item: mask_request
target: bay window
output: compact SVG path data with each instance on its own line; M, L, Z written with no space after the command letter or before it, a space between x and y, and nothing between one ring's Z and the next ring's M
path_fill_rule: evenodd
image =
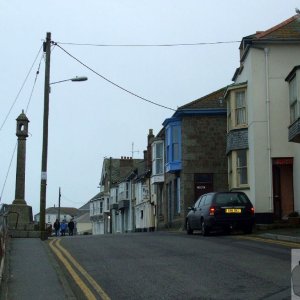
M158 142L154 142L152 146L152 169L153 175L159 175L164 173L164 169L163 148L164 144L163 141L156 141Z
M238 186L244 185L248 183L247 168L247 151L245 150L238 150L237 153L237 182Z
M290 112L290 122L293 123L298 119L299 115L299 107L297 99L297 91L296 76L290 81L289 86L289 94Z
M235 114L236 126L240 125L247 124L246 111L246 102L245 91L236 91L235 94Z

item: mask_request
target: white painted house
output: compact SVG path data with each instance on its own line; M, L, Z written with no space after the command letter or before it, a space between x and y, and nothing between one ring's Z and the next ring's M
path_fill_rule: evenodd
M59 207L61 208L55 207L50 207L46 209L45 214L45 220L46 224L52 224L52 226L58 217L59 214L60 216L60 221L61 223L64 219L65 220L68 222L79 214L79 210L77 208L69 207ZM34 216L34 218L35 222L39 222L40 218L40 213L39 213Z
M129 185L127 178L132 172L141 159L133 159L130 157L121 157L121 159L109 158L105 158L103 162L100 182L99 184L100 192L90 200L90 217L92 224L92 233L96 234L119 233L131 231L133 227L131 207L131 203L128 198L133 194L129 190L130 183Z
M300 113L299 107L300 91L299 69L294 69L300 62L300 17L298 14L268 30L257 32L243 38L240 47L240 66L236 71L233 78L234 84L229 86L225 95L228 107L228 126L227 149L229 171L228 175L229 181L229 189L234 190L241 190L246 192L255 206L257 222L269 222L286 217L290 213L294 211L300 211L300 153L300 145L293 142L297 140L296 135L292 131L300 132L298 125Z
M162 210L164 199L164 178L165 172L164 163L165 165L164 158L165 154L164 149L164 130L161 130L152 143L152 171L150 180L151 186L151 198L154 205L155 222L154 226L156 230L163 219L163 210Z

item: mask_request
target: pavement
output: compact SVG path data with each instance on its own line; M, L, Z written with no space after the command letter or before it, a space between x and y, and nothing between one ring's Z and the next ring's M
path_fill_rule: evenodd
M60 267L49 248L46 241L43 241L38 238L12 238L8 240L5 266L0 289L0 299L7 300L34 300L73 299L77 299L74 295Z
M300 243L300 229L299 225L297 226L289 227L291 226L279 227L277 228L271 225L270 226L264 225L259 226L259 224L253 234L255 236L269 239L299 243Z
M37 238L12 238L8 240L5 266L0 285L0 299L7 300L34 300L73 299L77 299L73 293L67 280L65 275L50 249L47 241L42 241ZM300 227L292 227L278 228L270 226L256 226L255 231L250 236L265 238L270 239L300 243Z

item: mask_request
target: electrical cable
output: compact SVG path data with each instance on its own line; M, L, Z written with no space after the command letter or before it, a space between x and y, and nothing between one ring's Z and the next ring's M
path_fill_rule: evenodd
M29 98L29 99L25 110L26 114L29 108L30 103L32 98L33 92L34 91L37 80L39 73L42 60L44 56L44 53L41 57L36 74L33 86Z
M10 170L12 163L16 150L17 146L17 142L16 142L13 152L13 154L12 154L8 169L8 171L7 171L3 186L1 191L0 200L0 204L2 200L2 198L6 184Z
M24 87L30 74L37 59L42 48L42 46L41 46L35 58L33 63L30 68L29 72L28 72L24 81L16 97L13 102L13 103L10 108L3 122L0 127L0 131L1 131L7 120L12 110L20 95L20 94Z
M86 203L85 201L84 204L82 204L83 202L79 202L71 200L70 198L66 197L66 195L62 194L60 195L69 202L71 202L77 204L81 204L83 205Z
M83 43L63 42L55 42L58 44L64 45L83 46L104 47L168 47L189 46L200 46L209 45L226 44L235 43L239 43L242 41L218 41L216 42L205 42L189 43L185 43L165 44L101 44Z
M122 90L142 100L152 104L169 110L175 111L177 110L160 104L150 100L138 95L119 85L110 80L97 72L88 66L70 53L55 42L51 42L55 44L59 47L59 48L72 58L85 67L95 74L103 79L108 82Z
M0 200L0 204L2 199L2 198L6 184L8 178L12 163L13 159L15 155L16 150L18 142L16 142L12 155L10 161L6 175L3 186L1 191ZM44 55L44 53L41 57L38 68L38 70L37 70L34 82L29 98L26 108L25 112L27 113L33 94L39 73L40 68L42 59L43 59Z

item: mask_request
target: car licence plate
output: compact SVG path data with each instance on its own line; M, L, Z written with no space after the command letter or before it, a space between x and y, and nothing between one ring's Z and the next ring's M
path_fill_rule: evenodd
M229 209L228 207L226 210L225 208L225 213L241 213L241 209L240 208L236 209L231 208Z

